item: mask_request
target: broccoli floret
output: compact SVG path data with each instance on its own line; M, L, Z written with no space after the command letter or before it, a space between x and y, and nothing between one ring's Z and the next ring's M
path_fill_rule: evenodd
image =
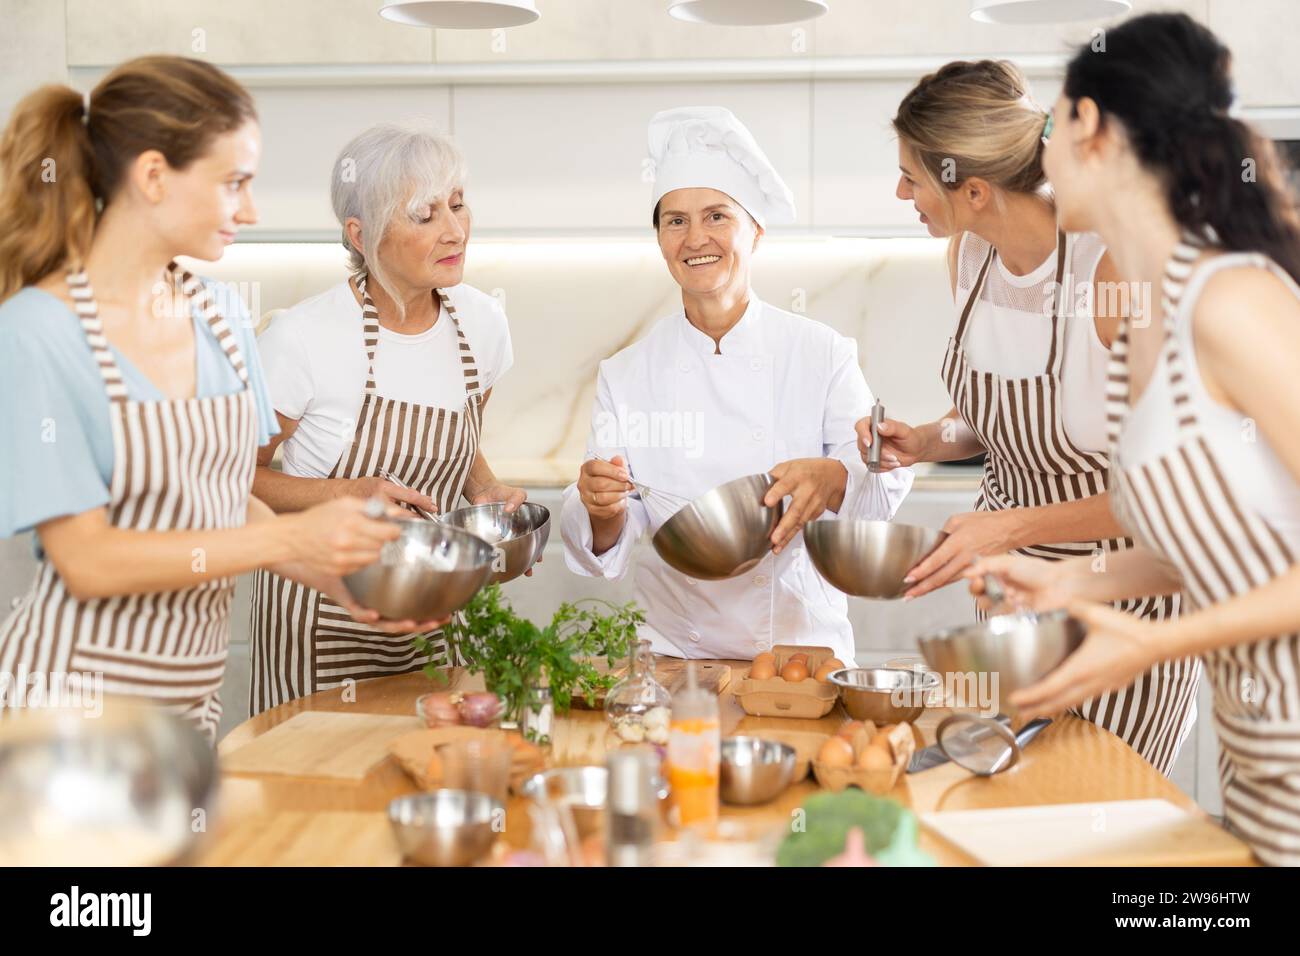
M861 828L864 834L867 852L885 865L912 865L930 863L929 859L916 850L917 824L914 814L894 801L876 797L855 788L849 788L839 793L822 792L809 798L792 824L792 832L785 837L778 851L777 862L780 866L819 866L844 851L847 835L853 827Z

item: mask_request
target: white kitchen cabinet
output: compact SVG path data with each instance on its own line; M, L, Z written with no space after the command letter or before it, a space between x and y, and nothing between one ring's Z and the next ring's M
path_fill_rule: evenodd
M1239 103L1243 106L1294 106L1300 102L1300 65L1294 49L1295 40L1300 36L1300 4L1291 0L1208 0L1209 12L1206 22L1233 53L1232 67Z
M337 232L339 227L331 207L329 193L333 163L343 146L354 136L377 122L421 119L444 131L451 127L451 100L448 86L400 86L382 87L271 87L254 89L264 144L261 165L252 186L259 212L259 222L253 232Z
M3 7L4 29L0 33L0 61L6 65L0 80L0 122L6 121L14 105L23 97L42 84L66 82L67 76L65 15L63 5L45 0L8 0Z
M460 86L454 89L454 131L470 162L477 223L489 228L585 231L587 235L600 235L611 229L650 229L651 183L645 172L647 124L659 110L688 105L722 105L731 109L750 129L794 193L802 225L809 223L810 180L808 82L711 84L511 85Z
M220 65L402 63L429 63L433 58L432 32L397 24L379 17L379 0L221 0L169 0L164 4L154 0L66 0L68 65L76 66L106 66L149 52L202 57ZM46 0L48 6L64 5Z

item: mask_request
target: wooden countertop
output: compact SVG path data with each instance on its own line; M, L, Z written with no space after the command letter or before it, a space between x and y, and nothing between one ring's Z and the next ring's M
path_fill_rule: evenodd
M360 782L269 774L223 774L216 828L196 862L214 865L373 865L398 863L383 812L394 797L416 792L416 787L392 758L384 758ZM1111 733L1068 715L1044 729L1012 771L990 778L977 778L951 763L902 778L890 796L921 812L1159 798L1201 814L1194 802ZM234 729L220 744L219 753L228 753L297 714L308 711L414 715L414 700L433 686L419 673L362 682L355 686L355 701L345 703L339 690L321 692L262 713ZM811 775L771 803L756 807L722 807L722 819L755 835L788 825L791 812L819 789ZM723 735L759 734L766 729L834 731L846 717L839 708L818 721L747 716L727 689L719 696ZM923 828L920 846L944 865L970 865L976 861L937 835ZM528 846L527 816L523 799L512 797L507 804L506 840L514 846ZM603 733L604 713L575 710L557 721L572 731L589 729ZM930 708L916 723L929 744L946 710ZM479 687L478 678L464 678L456 689ZM734 682L749 662L731 662ZM342 846L319 835L332 832L342 834Z

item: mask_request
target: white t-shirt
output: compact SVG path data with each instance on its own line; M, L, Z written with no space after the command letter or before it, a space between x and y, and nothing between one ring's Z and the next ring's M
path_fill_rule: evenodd
M995 257L969 322L964 345L969 362L977 371L994 373L1007 378L1026 378L1044 373L1051 344L1050 307L1054 293L1057 255L1055 251L1029 274L1019 277L1007 270L1000 257ZM1091 233L1072 234L1064 283L1069 291L1063 318L1063 350L1061 376L1061 420L1068 438L1083 452L1104 453L1108 446L1105 412L1105 384L1110 352L1097 335L1090 292L1098 264L1106 249L1099 236ZM960 248L956 300L958 311L964 306L990 246L986 241L966 232Z
M361 309L347 281L301 302L276 317L257 340L273 406L282 416L299 421L296 431L283 445L283 470L288 474L303 477L327 478L354 435L364 397L367 369ZM381 326L374 364L376 391L385 398L460 411L468 398L455 328L443 309L431 329L409 336ZM444 291L451 302L477 365L481 390L486 392L514 362L507 319L498 299L462 283Z

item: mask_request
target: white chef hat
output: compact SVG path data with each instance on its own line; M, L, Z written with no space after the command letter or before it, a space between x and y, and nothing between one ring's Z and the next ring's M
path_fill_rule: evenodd
M683 188L713 188L725 193L738 203L764 228L770 223L789 223L795 220L795 207L792 193L746 127L725 107L683 107L658 113L651 120L648 130L648 147L654 173L652 204L657 204L667 192Z

